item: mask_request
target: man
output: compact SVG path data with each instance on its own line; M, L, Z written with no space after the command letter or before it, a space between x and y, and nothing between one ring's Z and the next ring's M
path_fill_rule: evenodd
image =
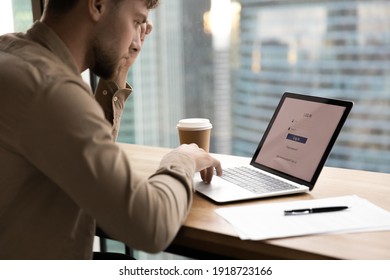
M92 255L92 246L96 223L109 235L136 249L152 252L162 251L171 242L185 219L191 205L194 188L192 180L194 172L203 170L202 176L205 181L211 181L215 168L219 176L222 172L219 162L195 145L183 145L169 153L162 159L159 169L149 178L143 178L134 172L125 154L114 142L115 135L124 101L130 92L125 83L128 68L132 62L130 53L134 38L143 39L149 9L154 8L159 0L49 0L41 21L34 24L26 34L11 34L0 37L0 248L0 259L90 259ZM102 78L96 94L97 102L81 78L80 73L88 68ZM106 104L110 112L103 113Z

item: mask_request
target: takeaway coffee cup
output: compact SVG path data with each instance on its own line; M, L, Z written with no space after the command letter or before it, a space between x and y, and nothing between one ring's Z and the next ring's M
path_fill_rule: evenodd
M203 149L207 152L209 152L210 141L210 137L212 125L208 119L200 118L189 118L180 120L177 126L179 137L180 144L187 144L196 143L199 147Z

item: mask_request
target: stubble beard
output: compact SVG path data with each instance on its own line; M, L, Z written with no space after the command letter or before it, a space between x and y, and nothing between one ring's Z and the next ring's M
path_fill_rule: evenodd
M92 48L92 60L93 62L91 68L90 68L92 72L98 76L103 79L109 79L113 77L116 71L117 64L117 59L114 53L108 49L104 49L98 41L95 41L95 42Z

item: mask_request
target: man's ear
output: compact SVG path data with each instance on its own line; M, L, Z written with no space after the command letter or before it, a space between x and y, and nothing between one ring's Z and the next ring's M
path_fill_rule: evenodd
M90 15L93 20L95 21L99 21L99 20L104 13L107 8L106 6L108 1L106 0L88 0L89 6L88 5Z

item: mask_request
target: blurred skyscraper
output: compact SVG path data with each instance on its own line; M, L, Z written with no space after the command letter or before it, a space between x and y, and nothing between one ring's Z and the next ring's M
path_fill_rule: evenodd
M278 101L282 93L286 91L355 100L355 106L328 160L327 165L390 172L390 28L390 1L268 1L242 0L241 27L240 67L238 71L233 103L233 153L250 156L262 135Z

